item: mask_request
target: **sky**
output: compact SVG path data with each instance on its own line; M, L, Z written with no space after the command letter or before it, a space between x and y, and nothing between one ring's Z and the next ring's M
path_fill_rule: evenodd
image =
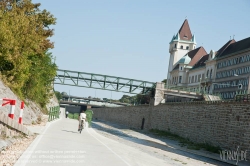
M203 46L208 53L212 50L217 50L233 37L237 41L250 37L250 0L211 0L207 1L197 0L188 1L184 0L87 0L60 0L60 2L55 0L31 0L35 3L41 3L40 9L46 9L57 18L57 24L50 27L54 29L55 34L50 40L54 42L55 48L49 51L56 57L56 63L59 69L107 75L153 82L160 82L167 77L169 53L169 43L172 39L173 35L177 33L185 19L188 19L191 32L196 37L197 47ZM83 97L93 96L91 97L119 99L124 95L130 95L130 94L87 88L62 85L54 85L55 91L65 92L71 95Z

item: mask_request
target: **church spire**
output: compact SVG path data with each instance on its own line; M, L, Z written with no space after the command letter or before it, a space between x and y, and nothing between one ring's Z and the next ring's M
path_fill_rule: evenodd
M183 40L192 40L192 34L189 26L188 21L186 18L182 25L179 31L180 39Z

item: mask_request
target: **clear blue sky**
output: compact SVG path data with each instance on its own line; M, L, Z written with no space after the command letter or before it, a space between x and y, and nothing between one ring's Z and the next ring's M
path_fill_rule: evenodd
M55 48L51 51L56 58L56 63L60 69L123 77L154 82L159 82L166 78L167 74L169 53L169 43L173 35L177 33L186 16L192 32L196 37L197 46L203 46L208 53L211 49L217 50L231 38L229 37L235 35L235 40L238 41L250 36L250 0L211 0L207 1L199 0L193 0L189 1L183 0L82 0L75 0L69 1L63 0L57 1L53 0L32 0L42 4L41 9L46 9L52 13L57 19L57 24L53 27L55 30L55 35L51 39L55 44ZM102 90L58 85L55 85L55 90L62 92L64 91L72 95L85 97L89 96L103 98L111 98L111 92ZM112 92L112 98L117 99L121 98L123 93Z

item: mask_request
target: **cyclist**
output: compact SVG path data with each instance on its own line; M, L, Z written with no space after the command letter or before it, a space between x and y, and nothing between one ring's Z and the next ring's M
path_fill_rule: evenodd
M79 132L80 128L81 122L84 129L84 127L86 118L86 114L84 112L86 111L83 110L79 115L79 123L78 130Z

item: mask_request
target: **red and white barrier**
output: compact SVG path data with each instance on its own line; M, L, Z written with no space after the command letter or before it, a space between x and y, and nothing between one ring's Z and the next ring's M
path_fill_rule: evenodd
M22 118L24 106L24 102L22 100L21 104L21 108L19 118L19 124L22 124Z
M14 114L15 108L16 100L11 100L10 103L10 110L9 117L13 119L14 119Z
M1 102L2 100L2 105L1 103L0 107L2 106L6 106L4 105L10 104L10 111L8 115L11 119L14 119L14 115L16 100L10 99L3 98L5 99L0 99ZM19 117L19 121L18 121L20 125L22 122L22 118L24 106L24 102L22 100L21 104L21 108Z
M3 98L5 99L0 99L1 100L6 103L2 103L1 107L2 106L6 106L4 105L10 104L10 111L8 115L10 118L14 119L14 113L16 100L8 99L7 99Z

